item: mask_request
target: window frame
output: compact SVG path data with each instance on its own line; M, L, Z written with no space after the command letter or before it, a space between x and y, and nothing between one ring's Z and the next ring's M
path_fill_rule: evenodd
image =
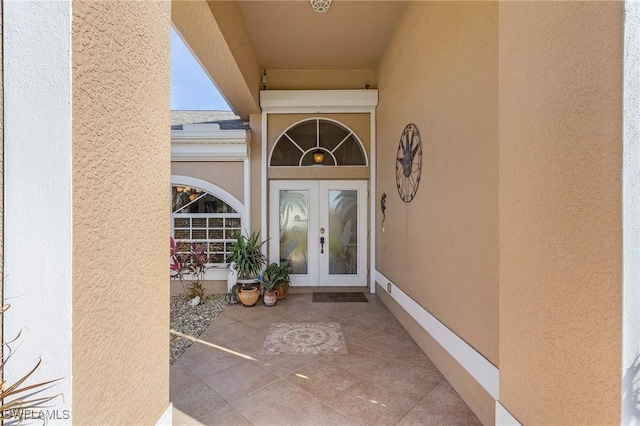
M369 167L369 159L364 145L356 133L350 127L339 121L331 118L320 116L315 116L302 119L290 125L283 131L278 136L270 150L267 163L269 167L288 168L313 167L318 167L318 165L302 165L302 162L305 157L312 154L315 150L322 150L325 154L329 154L334 160L335 165L322 165L322 167L360 167L364 168ZM321 140L320 136L320 122L322 121L331 123L336 126L341 128L347 132L345 138L332 150L328 150L320 145L308 149L302 152L302 148L298 146L297 142L289 136L288 132L299 125L315 121L316 127L316 143L320 144ZM297 165L272 165L274 151L284 137L298 147L301 152ZM354 164L338 164L333 152L341 146L349 137L353 137L359 148L363 158L364 164L352 165Z
M173 213L173 202L170 203L170 235L177 242L186 242L190 244L193 242L210 244L221 241L224 243L229 241L229 238L217 239L197 239L195 242L193 238L185 239L180 239L175 237L175 232L176 228L175 223L175 218L222 218L223 220L229 218L237 218L241 221L239 229L244 233L246 232L246 210L244 205L235 197L227 191L210 182L186 176L181 176L173 175L171 177L170 192L175 187L187 187L196 188L220 200L237 212L235 213ZM205 274L205 280L226 280L229 270L227 262L211 262L206 264L209 268ZM193 229L191 222L189 229Z

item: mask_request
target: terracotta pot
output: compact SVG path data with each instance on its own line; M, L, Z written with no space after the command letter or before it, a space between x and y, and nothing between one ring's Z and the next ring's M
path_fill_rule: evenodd
M278 289L273 292L269 292L265 290L264 293L263 297L263 301L266 306L274 306L276 303L278 299Z
M259 296L259 289L256 285L249 289L244 289L242 285L237 285L237 289L238 297L239 301L245 306L249 307L253 306L257 303Z
M289 292L289 288L286 286L279 284L276 289L278 290L278 300L285 299L287 296Z

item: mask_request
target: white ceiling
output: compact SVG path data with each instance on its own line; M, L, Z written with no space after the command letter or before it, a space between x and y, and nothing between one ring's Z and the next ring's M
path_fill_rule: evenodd
M240 6L260 67L267 69L307 70L312 69L375 69L379 58L395 28L404 9L406 1L358 1L334 0L326 13L315 13L307 0L287 1L239 1Z

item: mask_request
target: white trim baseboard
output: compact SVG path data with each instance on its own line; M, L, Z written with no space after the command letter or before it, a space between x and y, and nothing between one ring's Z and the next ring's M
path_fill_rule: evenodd
M173 422L173 405L170 401L169 405L165 411L156 423L156 426L172 426Z
M495 400L499 400L499 370L488 360L431 314L412 299L376 269L376 281L384 288L390 285L391 289L390 296L410 315L476 380Z
M500 403L499 401L496 401L495 420L495 425L500 426L521 426L517 419L510 414Z

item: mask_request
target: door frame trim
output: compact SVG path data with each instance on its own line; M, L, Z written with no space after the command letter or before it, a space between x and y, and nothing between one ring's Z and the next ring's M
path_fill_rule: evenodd
M279 262L279 218L279 191L283 190L304 191L309 191L308 210L307 218L308 222L308 250L307 255L309 268L307 281L296 285L301 286L347 286L368 287L369 271L368 264L369 260L368 251L370 247L369 218L367 198L369 181L362 179L303 180L302 180L273 179L269 181L269 224L267 231L269 238L269 262ZM357 216L358 253L357 258L358 274L329 275L328 254L322 257L318 246L312 242L320 227L325 227L327 231L326 237L329 238L329 219L327 215L329 206L329 199L324 206L323 197L328 195L330 190L356 190L358 194L357 204L359 209ZM327 250L330 245L327 240Z
M369 245L370 255L368 272L370 284L369 293L376 293L375 275L376 265L376 228L377 220L376 199L377 181L376 177L377 167L376 162L377 158L376 109L379 101L378 90L374 89L366 90L289 90L276 94L271 91L260 91L261 119L261 153L260 157L261 167L260 179L261 221L262 236L266 235L268 227L268 206L267 153L268 137L267 118L269 114L296 113L310 113L314 114L333 113L368 113L370 117L369 190L370 194L369 199ZM262 252L266 254L266 244Z

